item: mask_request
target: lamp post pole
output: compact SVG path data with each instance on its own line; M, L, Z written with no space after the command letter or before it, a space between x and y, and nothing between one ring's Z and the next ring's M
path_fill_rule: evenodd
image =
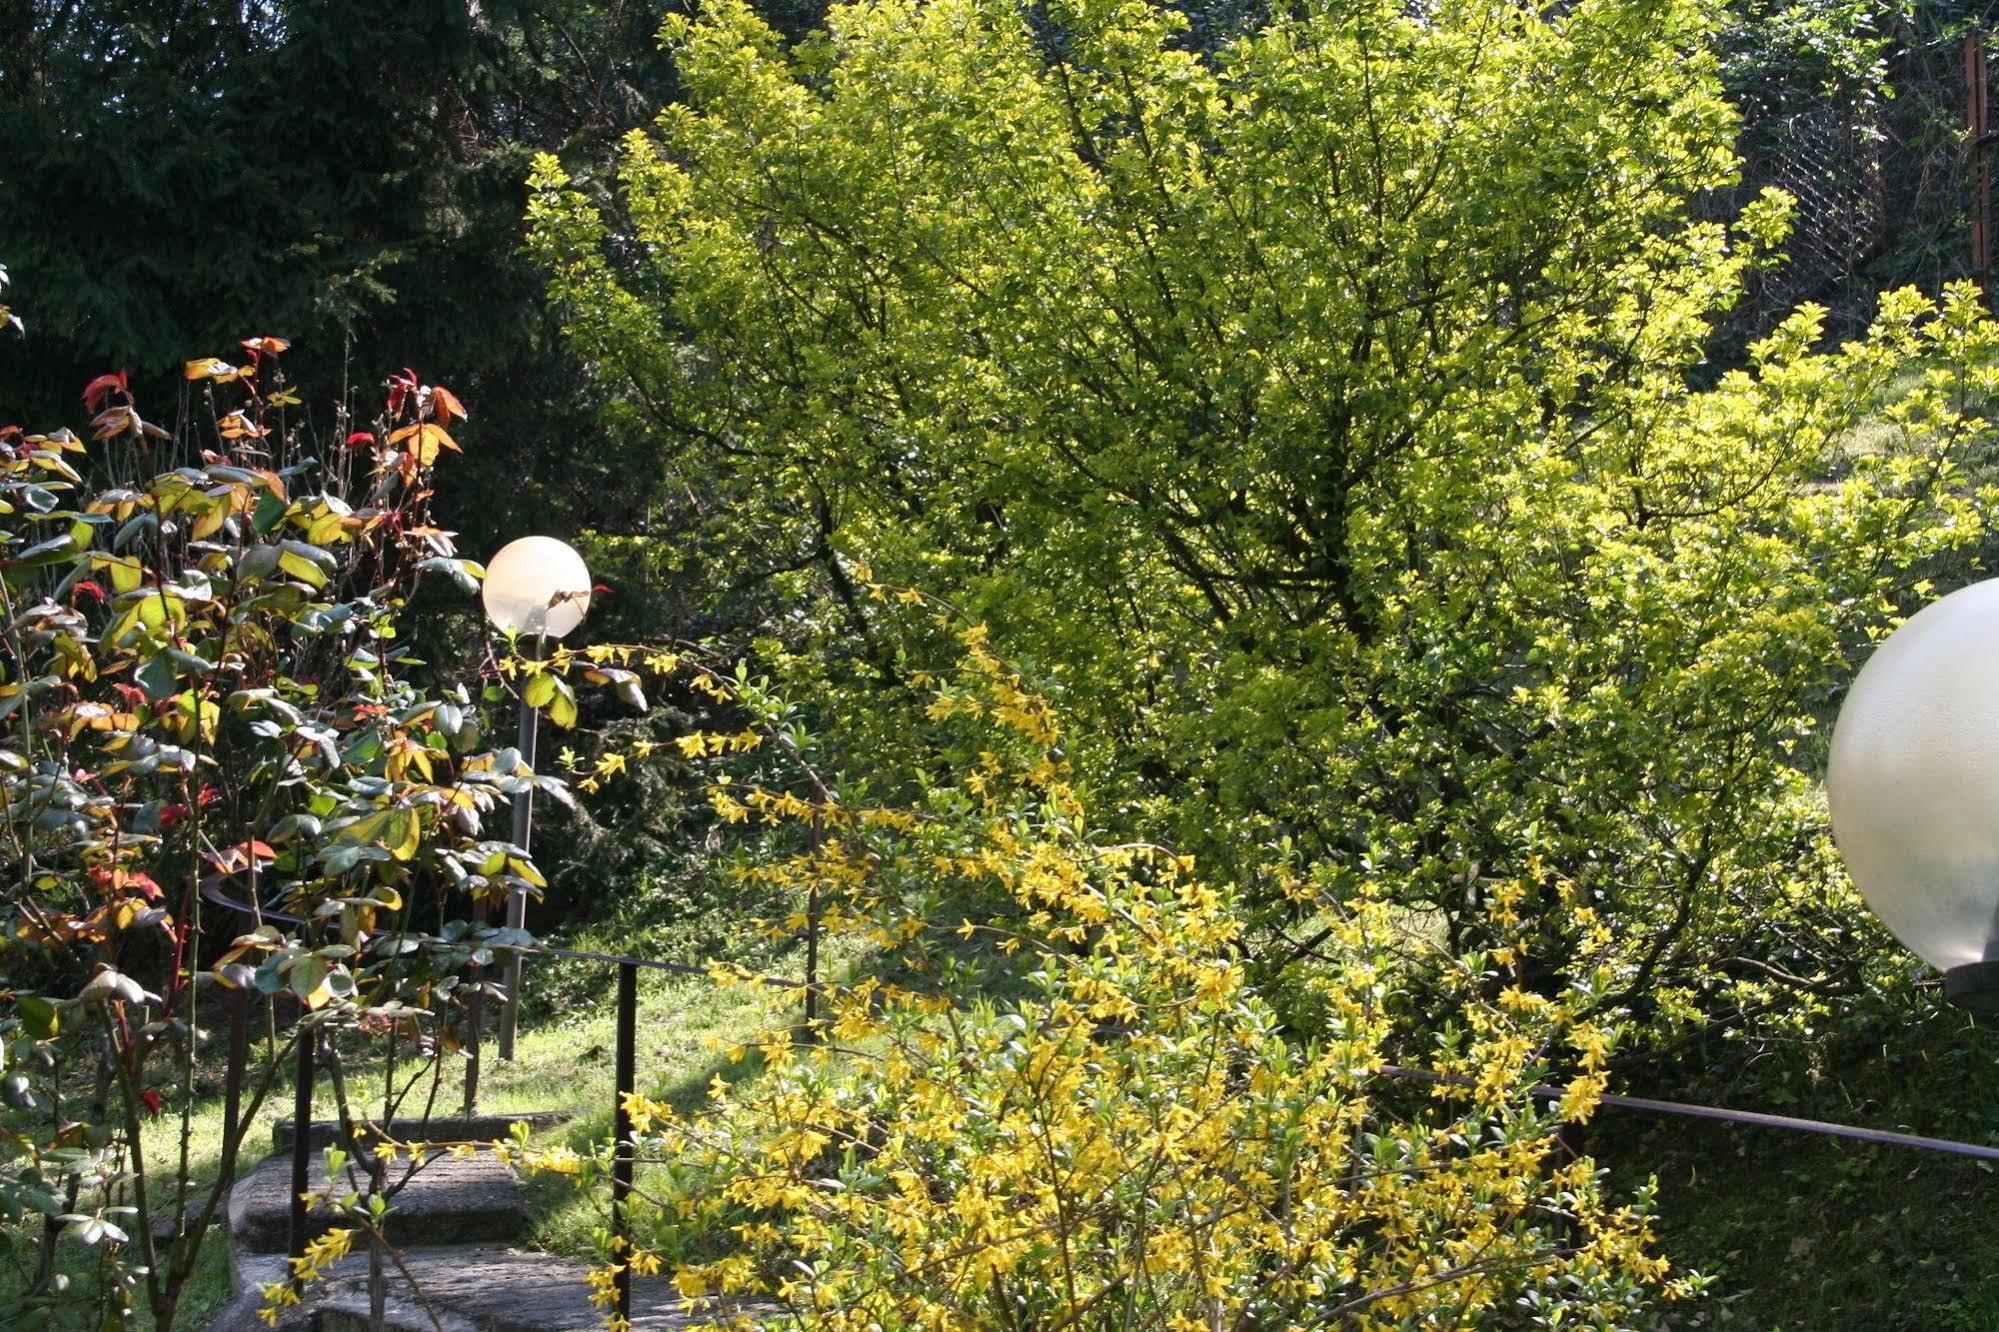
M561 639L579 625L589 605L592 583L581 556L565 543L543 536L520 537L503 548L488 562L482 595L486 613L493 626L510 635L534 635L537 658L544 652L547 638ZM522 959L517 951L508 962L497 1052L502 1061L514 1058L523 975ZM523 764L531 771L537 767L538 709L520 699L517 748ZM530 849L533 791L525 788L514 794L512 841L525 855ZM524 930L527 892L517 885L509 894L504 925L511 931Z
M498 1045L499 1058L512 1061L514 1054L523 966L521 955L515 952L508 964L506 976L506 1000L502 1014ZM523 698L519 705L517 747L525 764L531 769L536 768L539 711ZM523 789L514 795L512 841L524 854L530 851L533 797L532 789ZM517 887L509 894L505 923L509 930L522 930L525 924L526 890Z

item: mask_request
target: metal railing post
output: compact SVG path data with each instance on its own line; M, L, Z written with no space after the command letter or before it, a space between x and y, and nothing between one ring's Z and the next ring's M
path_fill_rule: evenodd
M302 1008L298 1029L296 1054L290 1207L288 1230L288 1254L295 1259L304 1255L307 1238L307 1211L305 1198L309 1185L316 1033L310 1028Z
M466 1032L464 1045L468 1058L464 1082L463 1113L468 1120L475 1115L480 1071L484 1003L483 986L483 966L475 961L468 966L468 982L473 987L467 1001ZM486 921L486 900L481 896L474 902L472 945L475 950L479 945L477 934Z
M238 1142L242 1131L241 1112L242 1083L247 1061L247 1027L248 993L246 988L240 985L231 989L229 998L227 1063L225 1074L225 1143Z
M523 976L523 958L515 951L508 964L506 974L506 996L501 1016L498 1044L499 1058L513 1060ZM517 743L523 761L531 770L537 766L538 711L523 700L520 704ZM530 851L533 796L531 789L516 793L513 805L513 842L524 854ZM505 923L510 930L524 929L527 891L517 886L509 895Z
M635 1091L637 980L638 967L630 962L620 962L618 975L616 1052L615 1059L616 1102L614 1109L614 1150L612 1192L612 1230L620 1248L615 1278L616 1314L628 1326L631 1308L631 1240L627 1201L633 1185L636 1150L627 1099Z

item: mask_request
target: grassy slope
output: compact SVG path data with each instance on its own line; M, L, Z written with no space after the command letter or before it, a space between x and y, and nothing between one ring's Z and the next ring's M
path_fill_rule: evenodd
M1999 1235L1983 1222L1999 1204L1999 1174L1984 1162L1904 1148L1868 1145L1818 1136L1605 1110L1591 1128L1589 1148L1627 1182L1657 1175L1663 1248L1678 1262L1718 1278L1712 1297L1676 1316L1676 1325L1731 1328L1986 1330L1999 1327ZM1905 1030L1858 1032L1828 1043L1819 1068L1784 1072L1766 1066L1711 1080L1683 1099L1988 1144L1999 1144L1999 1031L1946 1010L1917 1015Z

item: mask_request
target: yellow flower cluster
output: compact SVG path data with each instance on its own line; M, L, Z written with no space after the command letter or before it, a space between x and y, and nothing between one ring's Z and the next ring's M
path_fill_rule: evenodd
M652 1203L633 1249L610 1248L591 1282L605 1302L619 1268L708 1247L723 1256L673 1265L682 1294L759 1293L820 1330L1077 1324L1108 1308L1130 1327L1461 1324L1530 1303L1552 1322L1625 1325L1652 1299L1685 1291L1653 1253L1646 1197L1614 1205L1589 1162L1557 1152L1554 1131L1593 1112L1618 1032L1575 998L1503 983L1511 958L1435 961L1464 974L1460 1036L1433 1060L1435 1096L1412 1096L1381 1077L1385 1064L1415 1062L1395 1048L1394 997L1411 932L1390 904L1366 892L1339 907L1308 993L1321 1009L1319 1043L1297 1046L1245 981L1232 905L1183 858L1156 846L1092 842L1080 798L1061 781L1057 727L974 630L963 635L968 662L938 692L942 712L979 719L1011 737L962 775L957 814L849 810L830 800L717 782L712 795L724 819L811 826L813 849L748 867L746 877L822 893L822 925L879 951L873 979L829 990L810 1041L783 1022L747 1044L762 1057L762 1076L731 1087L717 1078L708 1110L691 1116L641 1094L626 1101L645 1158L674 1164L644 1184ZM1533 863L1486 895L1493 920L1514 918L1547 871ZM1529 1091L1559 1069L1570 1076L1552 1112ZM932 915L938 904L988 902L977 914ZM1607 952L1603 932L1579 906L1586 942ZM563 1160L521 1155L528 1167L563 1171ZM724 966L717 983L743 983L748 973Z
M289 1259L289 1276L285 1280L265 1284L259 1288L264 1301L258 1312L258 1319L273 1327L281 1320L286 1309L299 1304L304 1286L325 1274L328 1269L351 1252L355 1231L348 1228L332 1228L308 1242L302 1255Z

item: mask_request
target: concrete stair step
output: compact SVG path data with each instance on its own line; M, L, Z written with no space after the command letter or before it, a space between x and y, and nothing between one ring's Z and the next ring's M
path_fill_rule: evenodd
M526 1234L530 1217L513 1171L484 1155L461 1158L433 1150L395 1195L385 1225L390 1243L400 1250L403 1271L389 1263L384 1326L392 1332L575 1332L602 1327L604 1311L589 1303L585 1263L506 1247ZM239 1180L228 1199L228 1224L237 1299L210 1323L211 1332L267 1332L259 1318L262 1285L285 1279L290 1210L290 1123L273 1130L284 1151L260 1163ZM276 1326L286 1332L356 1332L369 1327L368 1258L364 1249L336 1264ZM773 1305L747 1305L728 1311L708 1302L690 1309L665 1276L635 1281L632 1325L639 1332L668 1332L701 1326L732 1311L774 1321L780 1311ZM540 1114L391 1124L388 1132L403 1141L480 1141L506 1137L515 1118L539 1129L568 1117L560 1111ZM336 1126L318 1121L307 1128L316 1149L338 1140ZM325 1188L325 1160L316 1150L310 1162L309 1187ZM322 1213L308 1218L314 1236L339 1222L337 1216ZM412 1164L406 1157L390 1166L390 1183L402 1178ZM350 1175L344 1185L358 1191L359 1175Z
M515 1123L525 1124L531 1132L540 1132L575 1117L573 1111L555 1110L466 1116L400 1117L387 1122L387 1136L398 1142L485 1142L508 1139ZM339 1121L310 1120L307 1137L312 1150L320 1150L342 1139ZM290 1152L294 1134L294 1120L281 1118L272 1124L273 1150L280 1155ZM369 1135L357 1132L356 1136L365 1140Z
M393 1197L384 1229L394 1245L504 1243L522 1237L530 1218L514 1172L485 1154L459 1159L444 1152L430 1152ZM284 1254L289 1237L291 1163L288 1155L266 1159L236 1183L231 1192L228 1209L231 1246L237 1254ZM320 1211L308 1216L310 1233L316 1235L339 1223L336 1215ZM316 1191L326 1188L324 1157L316 1154L311 1158L310 1187ZM391 1186L412 1168L406 1157L391 1165L388 1180ZM344 1190L360 1191L357 1184L343 1180Z
M602 1327L604 1312L589 1304L582 1263L545 1254L489 1246L428 1246L403 1250L402 1261L446 1332L575 1332ZM282 1329L359 1332L368 1327L367 1257L359 1252L337 1264L311 1288L307 1303L279 1324ZM665 1277L635 1281L632 1324L636 1332L667 1332L701 1326L731 1311L755 1317L776 1317L776 1306L737 1306L733 1311L705 1301L690 1311ZM282 1256L255 1256L244 1259L239 1274L243 1296L211 1324L211 1332L266 1332L256 1317L258 1284L281 1279L285 1270ZM411 1293L406 1277L390 1264L385 1326L393 1332L433 1332L431 1319Z

